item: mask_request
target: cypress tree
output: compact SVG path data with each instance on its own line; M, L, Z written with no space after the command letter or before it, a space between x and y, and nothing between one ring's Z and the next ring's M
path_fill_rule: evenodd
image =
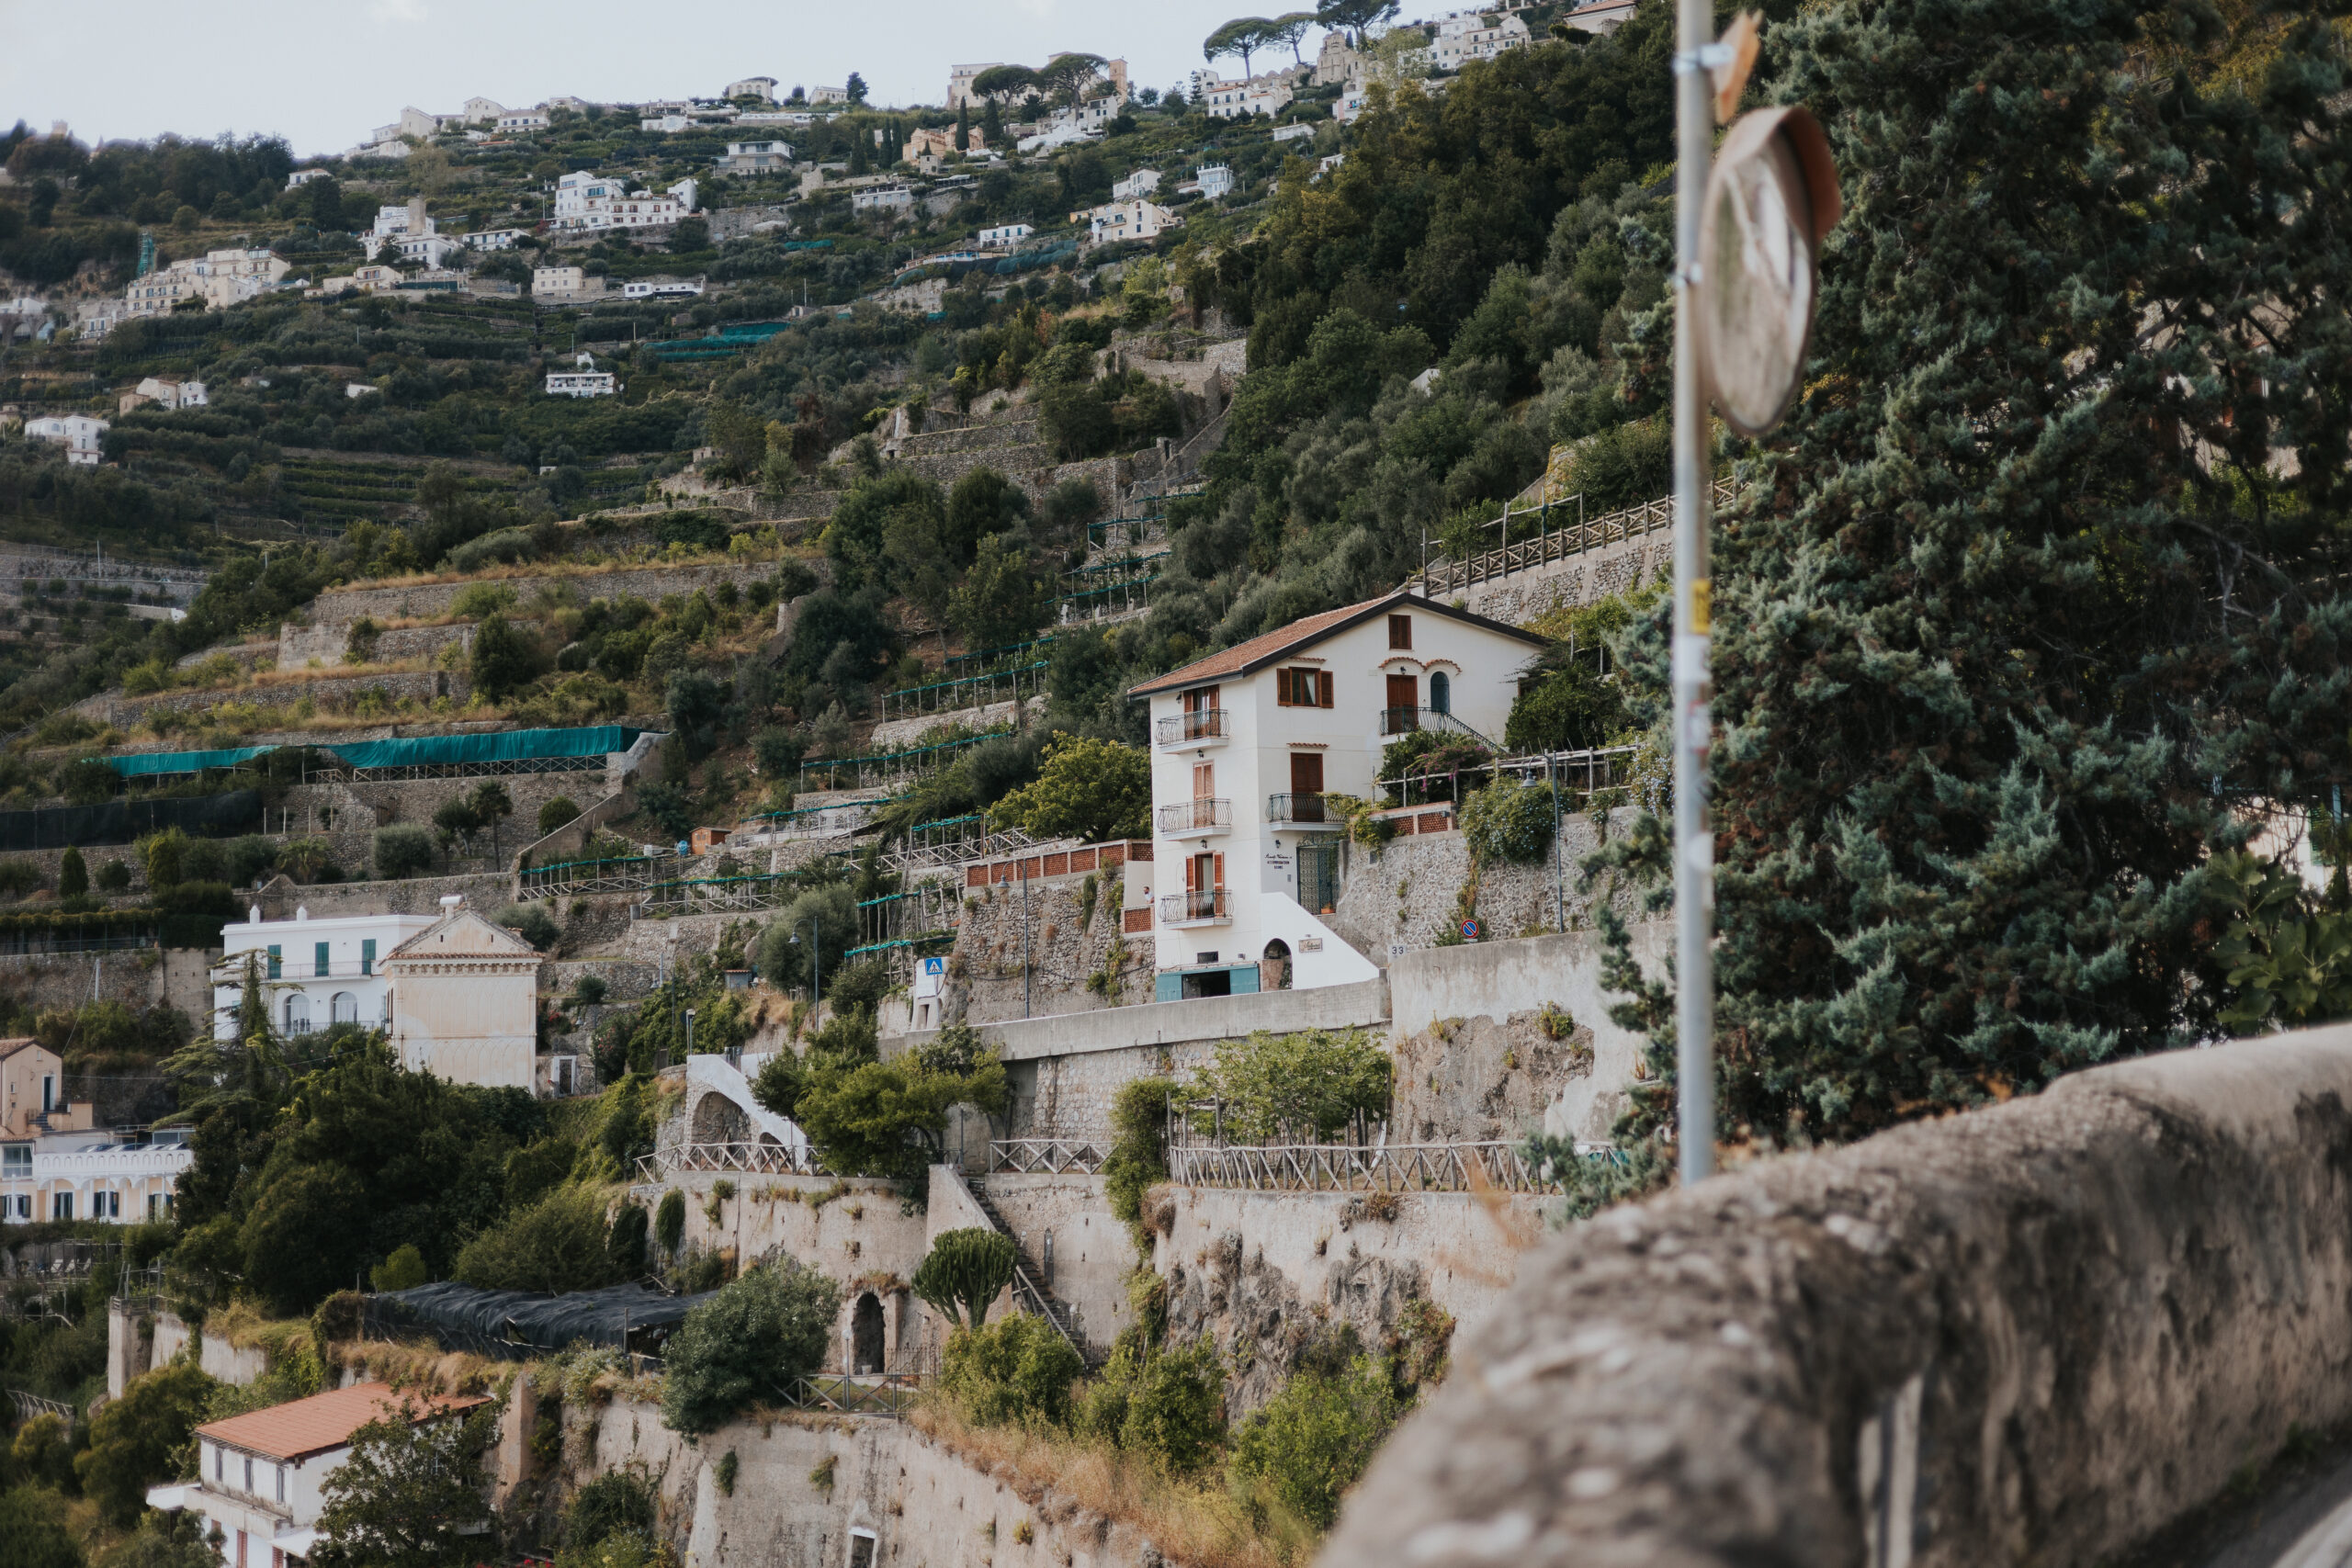
M2351 768L2346 452L2352 438L2352 198L2346 186L2344 0L2230 7L2231 27L2198 0L1869 0L1806 13L1774 38L1781 98L1809 103L1830 133L1849 205L1826 250L1808 385L1789 425L1744 464L1742 498L1717 523L1718 1074L1725 1138L1851 1136L1893 1121L2035 1089L2066 1069L2210 1035L2227 997L2202 913L2206 854L2244 841L2263 812L2320 804ZM1653 1074L1626 1132L1657 1132L1671 1115L1672 1021L1655 977L1620 1014L1651 1030ZM1632 649L1664 687L1663 627L1649 621ZM1664 869L1655 823L1615 858Z

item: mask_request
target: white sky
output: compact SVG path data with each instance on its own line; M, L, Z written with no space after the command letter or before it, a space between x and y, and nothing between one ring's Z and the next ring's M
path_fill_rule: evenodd
M841 85L853 69L865 76L876 104L941 103L952 63L1001 61L1038 65L1056 50L1081 50L1128 61L1133 86L1169 89L1203 63L1200 40L1233 15L1279 15L1282 4L1253 11L1232 0L893 0L815 4L808 0L709 0L669 6L602 0L251 0L225 8L175 0L113 0L66 7L52 0L0 0L0 129L20 118L40 131L62 118L81 140L259 133L283 134L300 155L343 151L409 106L452 113L471 95L523 108L559 93L610 103L718 93L730 80L773 74L782 85ZM1319 34L1310 34L1300 47L1311 63ZM1216 69L1238 76L1238 62L1227 58Z

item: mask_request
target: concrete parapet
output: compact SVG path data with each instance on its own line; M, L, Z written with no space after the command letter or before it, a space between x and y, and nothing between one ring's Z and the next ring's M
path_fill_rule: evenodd
M1527 1254L1511 1292L1460 1344L1450 1382L1393 1439L1353 1495L1320 1561L1349 1565L1883 1563L2089 1562L2111 1560L2309 1433L2341 1426L2352 1409L2352 1025L2094 1068L2006 1105L1894 1130L1838 1151L1773 1158L1574 1226Z

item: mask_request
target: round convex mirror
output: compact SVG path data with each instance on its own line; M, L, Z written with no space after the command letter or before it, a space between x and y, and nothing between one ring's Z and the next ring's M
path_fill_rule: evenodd
M1838 217L1838 197L1825 140L1808 113L1800 107L1758 111L1742 118L1726 138L1714 162L1702 211L1697 324L1704 386L1728 425L1745 435L1760 435L1778 424L1800 389L1815 302L1815 245Z

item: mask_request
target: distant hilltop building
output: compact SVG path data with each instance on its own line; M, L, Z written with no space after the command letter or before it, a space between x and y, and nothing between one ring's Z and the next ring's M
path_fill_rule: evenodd
M695 210L699 187L694 179L681 180L660 196L647 189L630 189L625 181L580 170L561 176L558 183L553 224L557 229L574 231L672 227Z
M756 76L731 83L725 88L722 96L729 100L746 97L755 97L764 102L775 103L777 79L764 76Z
M125 292L126 317L166 315L187 299L200 299L206 309L223 309L273 288L287 275L288 265L267 249L209 251L202 260L182 260L134 280Z

